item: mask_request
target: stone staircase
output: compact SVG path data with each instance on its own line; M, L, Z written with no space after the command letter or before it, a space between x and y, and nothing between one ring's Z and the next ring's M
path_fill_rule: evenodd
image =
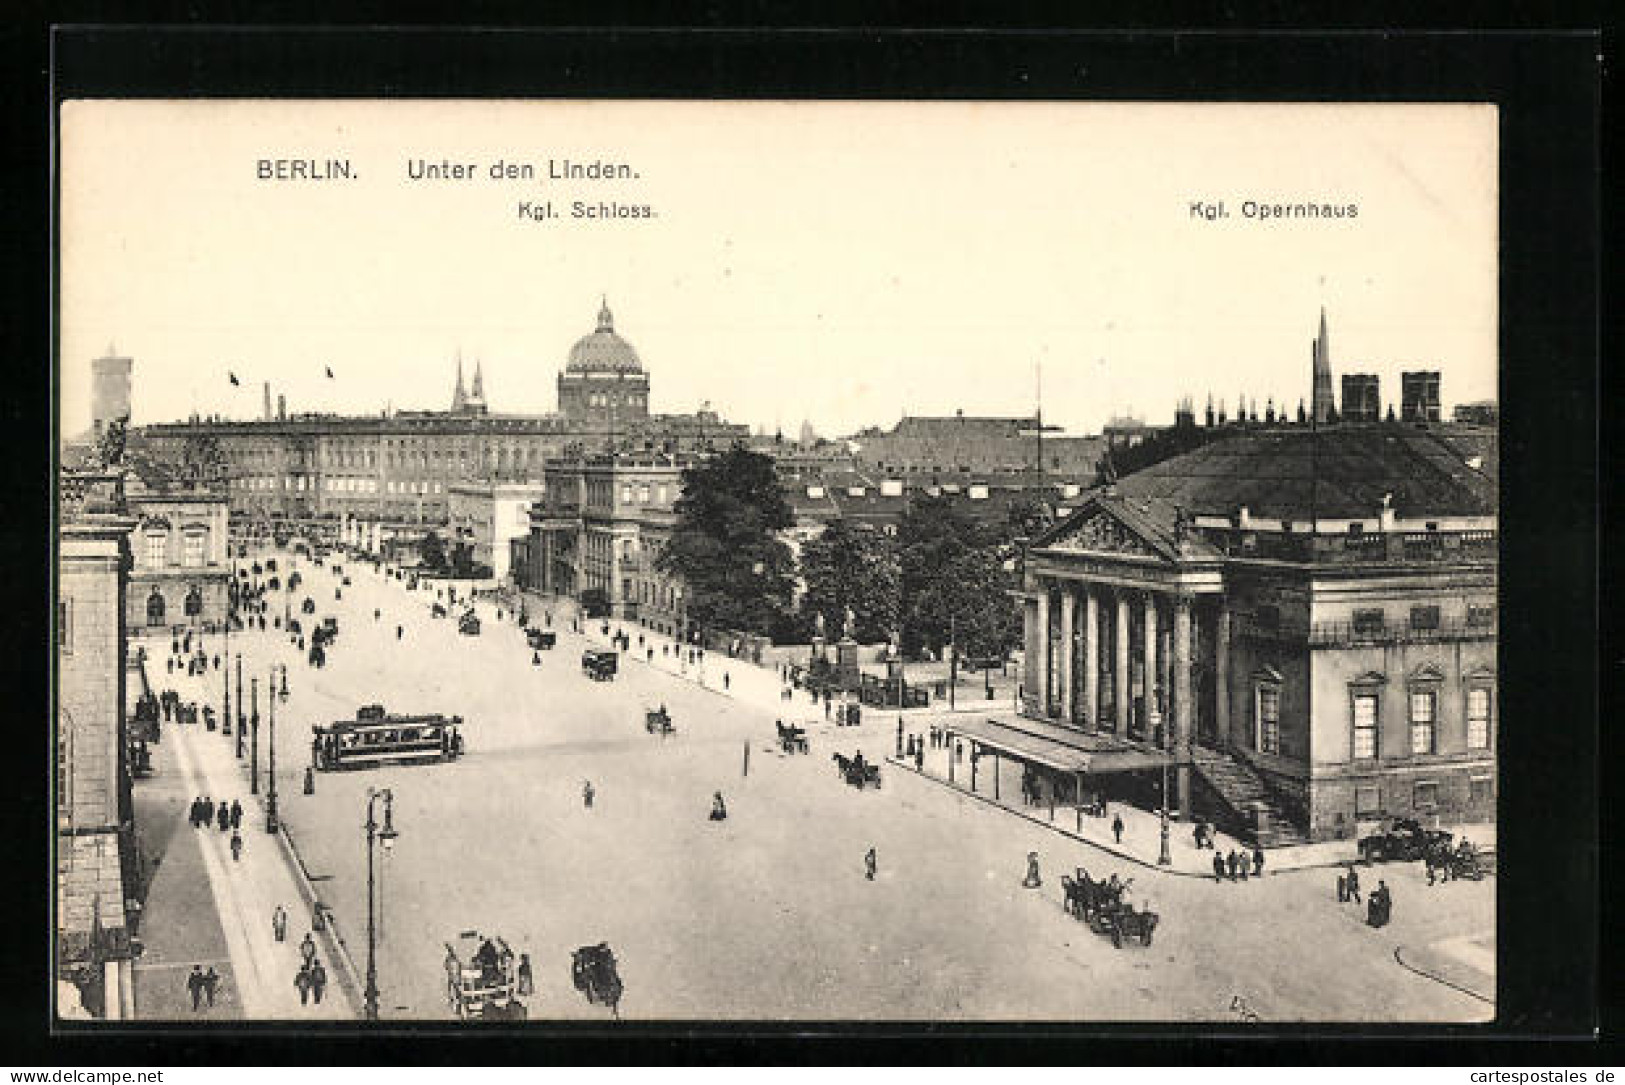
M1201 778L1229 810L1233 828L1242 837L1264 847L1286 846L1305 843L1307 839L1280 800L1252 767L1239 759L1222 753L1197 747L1192 752L1192 764Z

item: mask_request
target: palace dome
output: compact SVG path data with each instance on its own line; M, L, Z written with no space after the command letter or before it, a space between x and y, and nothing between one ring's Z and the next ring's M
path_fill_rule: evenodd
M633 374L642 372L641 362L633 346L613 330L613 319L606 300L601 307L595 332L577 341L570 351L567 367L568 373L612 373Z

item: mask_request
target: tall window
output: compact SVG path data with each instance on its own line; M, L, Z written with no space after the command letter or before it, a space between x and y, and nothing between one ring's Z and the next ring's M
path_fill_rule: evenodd
M161 567L166 563L167 553L167 534L154 532L146 535L146 550L147 566L152 567Z
M207 531L188 531L184 536L184 565L188 567L201 567L206 563Z
M1374 693L1356 693L1353 698L1353 758L1360 760L1373 760L1377 755L1378 711L1378 696Z
M1467 696L1467 744L1470 749L1480 750L1488 748L1490 728L1490 693L1488 689L1480 687L1469 690Z
M1280 691L1277 685L1260 685L1257 690L1257 702L1259 749L1265 753L1276 754L1280 753L1280 738L1279 709Z
M1435 691L1411 691L1409 698L1411 753L1416 755L1433 753L1435 748L1436 696Z

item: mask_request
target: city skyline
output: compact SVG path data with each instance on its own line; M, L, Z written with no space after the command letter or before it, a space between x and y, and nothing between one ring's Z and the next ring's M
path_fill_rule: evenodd
M1045 421L1085 433L1126 412L1164 423L1181 396L1222 399L1233 415L1238 394L1292 410L1310 399L1310 346L1324 305L1330 325L1332 374L1378 373L1384 402L1397 404L1402 370L1440 369L1445 405L1495 397L1495 110L1476 106L1279 106L518 103L92 103L64 109L62 235L61 427L69 435L88 425L88 366L110 343L135 360L132 420L139 424L212 414L256 419L267 379L293 411L375 415L381 410L442 410L450 403L457 356L482 366L492 410L523 415L555 411L554 379L605 296L652 379L652 410L680 414L704 405L755 429L840 435L914 415L1033 413L1041 368ZM535 224L512 221L520 189L499 181L409 182L405 166L429 153L448 160L549 159L536 148L634 163L641 177L603 190L603 199L648 201L662 214L651 221ZM256 180L253 164L264 155L345 153L358 179L319 185ZM1250 221L1241 200L1310 198L1362 207L1354 221ZM1226 222L1194 214L1201 201L1226 201Z

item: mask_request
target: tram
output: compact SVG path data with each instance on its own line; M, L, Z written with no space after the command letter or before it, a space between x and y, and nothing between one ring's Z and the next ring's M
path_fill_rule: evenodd
M320 772L376 767L387 763L438 762L453 760L461 756L464 750L461 728L464 721L460 716L426 715L388 715L379 704L359 708L356 720L313 726L312 763Z

